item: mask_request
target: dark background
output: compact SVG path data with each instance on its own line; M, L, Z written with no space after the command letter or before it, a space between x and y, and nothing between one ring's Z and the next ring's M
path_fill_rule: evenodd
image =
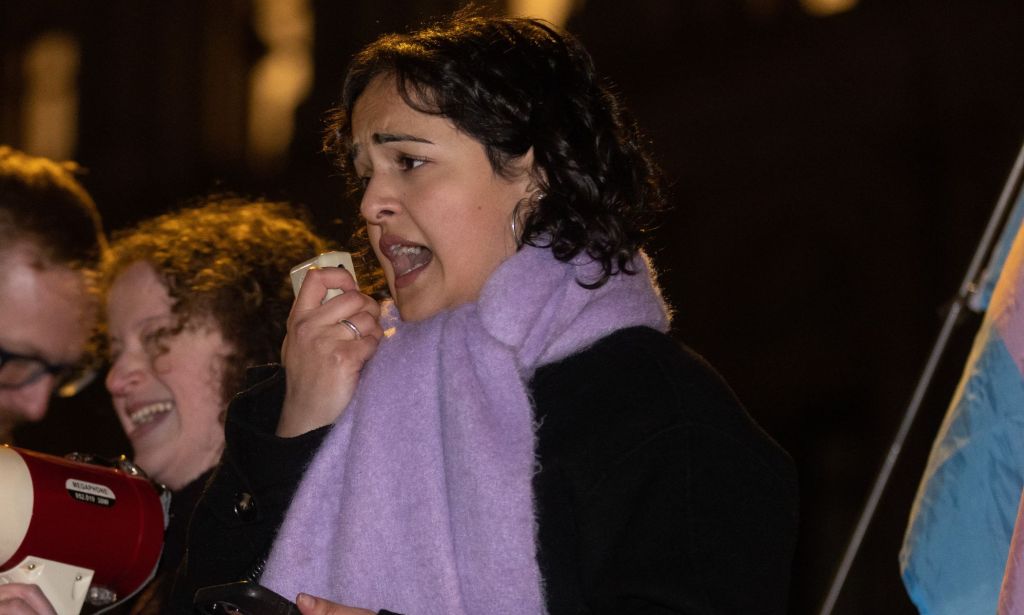
M794 456L802 484L802 534L794 567L791 613L816 613L940 326L946 305L954 296L1024 136L1024 3L1017 1L862 1L851 10L828 17L812 17L794 0L587 0L567 25L580 36L645 130L671 184L674 207L651 244L668 297L677 309L674 335L706 356L725 376L762 426ZM384 31L399 30L462 4L456 1L360 2L315 1L315 89L298 111L292 151L283 167L256 172L245 161L245 74L264 51L251 30L251 6L244 0L166 2L21 0L0 5L0 140L19 147L19 62L27 41L43 30L61 27L80 40L78 139L74 157L90 171L83 181L99 203L107 228L114 231L191 196L224 189L305 203L323 232L345 241L353 223L341 183L318 150L320 116L335 98L349 54ZM914 492L933 436L958 378L978 317L972 316L958 329L839 601L835 613L914 613L899 581L897 554ZM59 405L48 421L20 431L20 441L43 451L126 452L101 386L72 403Z

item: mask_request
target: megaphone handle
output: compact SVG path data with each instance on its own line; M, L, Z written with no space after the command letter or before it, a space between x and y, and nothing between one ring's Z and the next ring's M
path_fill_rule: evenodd
M0 573L0 584L13 583L34 584L38 586L54 608L58 615L79 615L93 578L93 571L91 570L41 558L29 556L16 566L6 571Z

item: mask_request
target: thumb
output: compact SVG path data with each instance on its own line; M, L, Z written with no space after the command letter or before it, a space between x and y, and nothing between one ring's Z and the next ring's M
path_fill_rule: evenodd
M304 593L299 593L296 599L296 604L299 610L302 615L374 615L372 611L344 606L325 599L312 596Z
M303 593L299 593L296 598L296 604L302 615L326 615L332 612L328 609L331 605L326 601L322 600L308 594Z

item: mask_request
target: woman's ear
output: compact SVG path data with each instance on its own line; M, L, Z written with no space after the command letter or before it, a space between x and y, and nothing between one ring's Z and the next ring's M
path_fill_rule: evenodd
M527 187L527 191L533 200L536 193L543 193L547 184L547 178L544 169L538 166L535 159L532 145L524 154L517 159L516 164L518 172L527 174L530 180Z

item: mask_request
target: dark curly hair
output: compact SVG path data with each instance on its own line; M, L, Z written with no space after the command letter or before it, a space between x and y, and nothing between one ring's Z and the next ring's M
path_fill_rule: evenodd
M42 157L32 156L8 146L0 145L0 246L9 247L20 241L32 243L44 263L77 268L92 268L106 247L106 240L102 231L99 213L91 197L75 177L80 168L73 162L58 162Z
M110 253L101 270L100 285L104 298L118 275L136 261L149 262L166 285L173 303L172 311L177 320L175 327L158 333L163 338L178 333L191 323L207 321L214 323L232 350L225 361L221 392L225 400L243 386L245 369L250 366L277 361L286 330L286 321L294 298L288 271L295 265L326 250L326 242L313 231L304 211L285 203L252 201L234 197L220 196L141 222L136 227L114 233ZM157 341L155 345L158 353L162 345Z
M358 98L376 76L393 76L403 99L415 110L448 118L456 127L484 145L494 172L507 174L508 163L534 149L533 180L545 197L530 202L523 221L523 243L550 248L557 259L568 262L582 252L604 266L601 278L579 284L596 288L617 272L633 273L629 265L665 204L658 169L644 149L639 133L609 90L597 78L591 57L575 38L538 19L483 16L471 8L412 34L383 36L357 54L350 65L339 106L329 112L324 148L335 155L342 169L354 179L349 153L352 111Z

